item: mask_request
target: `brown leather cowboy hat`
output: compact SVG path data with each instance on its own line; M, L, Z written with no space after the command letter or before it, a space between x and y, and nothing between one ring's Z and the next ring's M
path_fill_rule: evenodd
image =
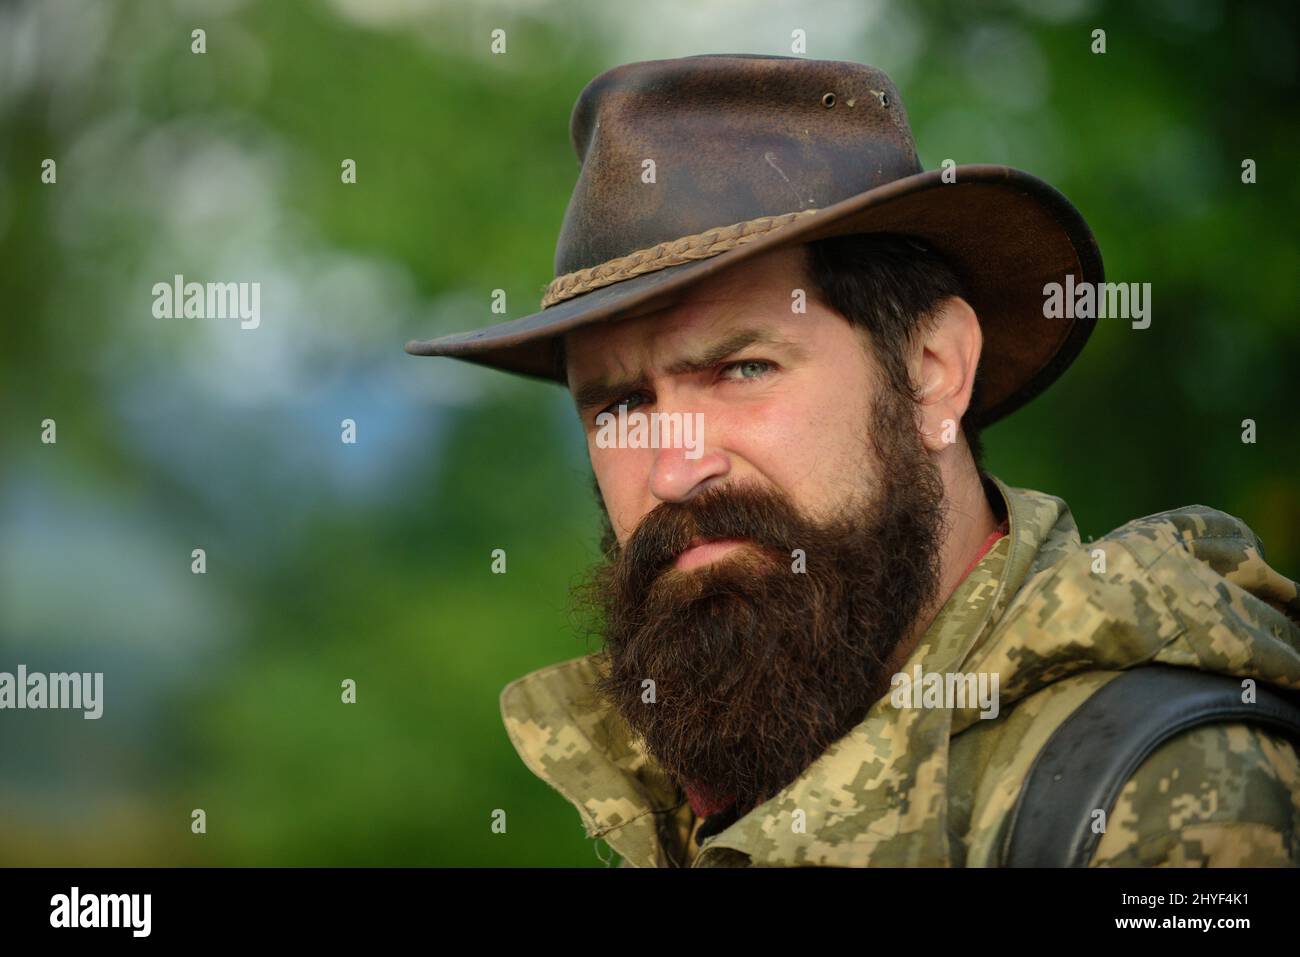
M406 344L407 353L449 357L566 383L565 371L557 362L553 338L585 325L662 310L702 278L774 248L840 234L889 232L918 236L949 257L961 270L984 334L980 405L970 413L983 426L1022 406L1056 379L1081 350L1096 320L1044 318L1044 284L1103 281L1102 261L1094 237L1078 211L1055 188L1026 172L998 165L957 165L947 171L922 172L900 96L884 72L858 63L769 56L711 54L627 64L608 70L587 83L572 111L569 133L582 167L557 242L555 272L537 313L480 329Z

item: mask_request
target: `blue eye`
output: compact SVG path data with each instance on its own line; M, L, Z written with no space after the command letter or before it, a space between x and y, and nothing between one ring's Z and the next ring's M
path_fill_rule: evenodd
M723 368L724 378L736 378L744 380L751 380L760 378L772 369L773 364L765 360L749 359L731 363ZM740 374L733 376L727 374L734 370Z

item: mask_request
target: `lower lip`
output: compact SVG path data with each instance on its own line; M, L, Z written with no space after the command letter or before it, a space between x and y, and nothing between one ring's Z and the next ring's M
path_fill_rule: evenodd
M687 570L711 563L744 544L746 540L736 539L721 539L707 542L688 548L679 555L675 563L675 567L681 570Z

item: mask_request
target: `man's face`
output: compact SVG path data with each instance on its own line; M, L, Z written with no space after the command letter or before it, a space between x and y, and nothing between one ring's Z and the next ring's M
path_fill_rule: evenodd
M862 432L880 381L859 332L826 306L808 299L805 312L793 312L793 290L808 288L802 269L804 247L796 246L758 257L695 288L690 298L664 313L589 327L570 334L566 343L569 383L585 428L591 463L613 531L620 546L652 508L664 502L684 502L708 488L727 483L753 483L778 489L810 517L832 514L877 473ZM626 402L628 411L702 413L703 455L681 448L600 448L595 417L604 410L616 414L619 402ZM683 564L703 563L726 553L727 548L704 548L683 557Z
M665 770L707 800L730 798L745 812L776 792L854 725L888 687L892 654L937 589L943 533L943 480L918 436L914 402L886 387L859 334L842 317L808 298L806 312L792 312L792 291L807 288L800 246L763 256L718 277L666 314L625 320L574 332L567 341L569 381L587 430L590 455L613 541L578 597L601 621L603 675L596 688L628 723ZM596 416L622 404L631 412L702 414L703 438L697 454L686 448L603 448Z

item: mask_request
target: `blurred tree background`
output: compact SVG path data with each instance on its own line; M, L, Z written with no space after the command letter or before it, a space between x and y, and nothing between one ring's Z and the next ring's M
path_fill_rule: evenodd
M809 57L873 63L897 80L927 169L947 159L1017 165L1059 186L1095 228L1111 281L1152 283L1152 327L1102 319L1082 357L1054 389L985 435L989 470L1005 480L1065 497L1086 537L1165 508L1203 502L1246 519L1280 572L1300 577L1297 272L1297 16L1294 4L1069 0L980 3L488 3L448 0L113 2L54 0L0 5L0 670L105 672L104 717L90 722L74 712L0 712L0 864L602 865L573 808L521 765L497 711L500 689L522 673L593 650L570 627L567 590L596 555L597 518L582 438L563 390L458 363L407 357L403 342L492 323L491 290L505 289L511 318L533 312L552 273L554 242L577 171L566 124L585 82L616 63L709 52L790 53L791 30L806 30ZM260 281L262 322L154 319L151 286L177 274L196 281ZM509 574L489 574L491 549L507 549ZM192 548L206 549L207 574L190 574ZM357 681L357 705L340 704L342 679ZM342 419L357 421L357 445L339 442ZM489 830L493 809L507 810L508 834ZM207 834L190 833L192 809L206 810ZM39 441L45 418L57 421L57 445ZM1243 159L1258 163L1258 184L1241 183ZM341 162L356 160L357 184L340 183ZM489 51L494 28L506 30L506 54ZM206 54L191 53L192 30L206 30ZM1107 53L1089 52L1096 28L1107 31ZM44 159L57 161L57 182L40 182ZM1242 444L1245 418L1257 422L1258 442Z

